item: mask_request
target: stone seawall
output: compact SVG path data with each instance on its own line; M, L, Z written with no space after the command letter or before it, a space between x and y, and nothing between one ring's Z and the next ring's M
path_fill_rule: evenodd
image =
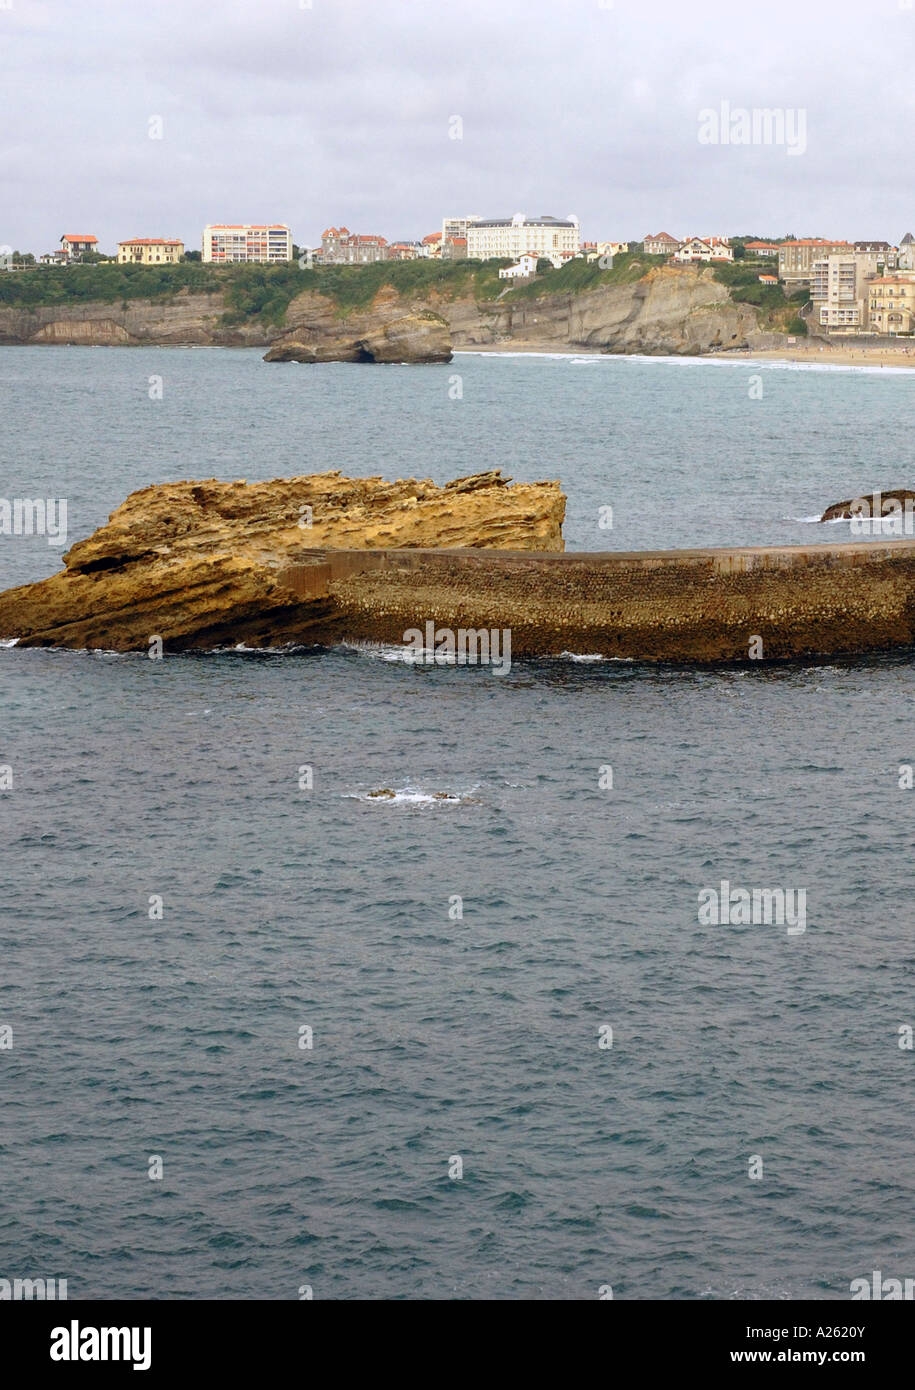
M511 628L513 656L571 652L650 661L723 662L748 660L754 639L760 639L763 660L888 650L915 643L915 540L891 540L808 546L617 553L516 553L470 550L426 550L324 551L278 575L279 582L322 609L321 640L402 642L404 632L432 621L445 628ZM284 636L295 641L293 625Z

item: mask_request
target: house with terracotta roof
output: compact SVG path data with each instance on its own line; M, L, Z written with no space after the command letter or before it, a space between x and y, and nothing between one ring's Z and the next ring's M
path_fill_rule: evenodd
M389 259L389 248L387 240L382 236L357 234L352 233L345 226L327 228L322 234L323 264L366 264Z
M643 241L644 250L646 254L655 255L671 255L677 252L681 245L680 241L664 232L658 234L646 236Z
M97 251L98 245L97 237L87 234L64 234L61 238L61 249L68 261L76 261L84 253Z
M150 265L174 264L180 261L184 254L184 243L178 239L148 238L134 238L118 243L118 263Z
M694 262L733 262L733 251L726 238L711 236L706 238L689 238L672 257L676 261L685 263Z
M751 258L777 258L779 251L779 245L776 243L768 243L761 241L752 241L744 243L744 249L747 256Z

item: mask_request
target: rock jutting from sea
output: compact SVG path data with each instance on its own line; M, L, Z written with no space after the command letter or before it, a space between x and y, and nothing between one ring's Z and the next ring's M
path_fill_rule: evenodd
M451 337L447 320L430 311L424 311L394 319L363 332L349 333L341 329L334 340L318 331L311 332L304 327L274 345L264 356L265 362L290 362L314 364L327 362L436 364L450 362L452 358Z
M0 637L28 646L148 651L157 637L166 651L370 641L404 643L409 630L510 631L513 657L574 653L624 659L708 663L815 657L885 650L915 644L915 541L904 539L817 545L647 552L565 552L561 530L566 500L557 481L512 485L497 469L439 486L428 480L349 479L338 472L253 483L209 481L160 484L132 494L94 535L70 547L60 574L0 594Z

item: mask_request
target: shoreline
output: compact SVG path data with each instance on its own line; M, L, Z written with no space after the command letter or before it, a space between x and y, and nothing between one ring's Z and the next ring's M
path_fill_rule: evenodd
M770 349L738 348L692 354L652 353L609 353L600 349L521 340L454 348L454 354L542 355L546 356L616 358L623 359L730 362L757 361L788 365L798 363L814 367L880 367L915 370L915 341L910 347L892 348L864 347L851 348L817 342L802 346L798 344Z

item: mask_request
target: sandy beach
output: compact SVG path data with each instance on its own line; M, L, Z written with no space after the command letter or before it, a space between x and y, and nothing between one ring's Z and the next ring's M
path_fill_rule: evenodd
M825 344L815 341L804 344L798 344L767 350L733 350L719 355L730 358L769 360L786 360L812 364L830 364L840 366L880 366L910 368L915 369L915 345L888 348L884 347L850 347L839 344Z
M915 370L915 345L895 347L851 347L814 341L763 350L755 349L733 349L700 355L721 360L767 360L843 366L908 368ZM510 340L491 344L460 345L455 347L455 353L541 353L581 356L606 354L600 349L581 347L566 343ZM653 354L624 354L630 356Z

